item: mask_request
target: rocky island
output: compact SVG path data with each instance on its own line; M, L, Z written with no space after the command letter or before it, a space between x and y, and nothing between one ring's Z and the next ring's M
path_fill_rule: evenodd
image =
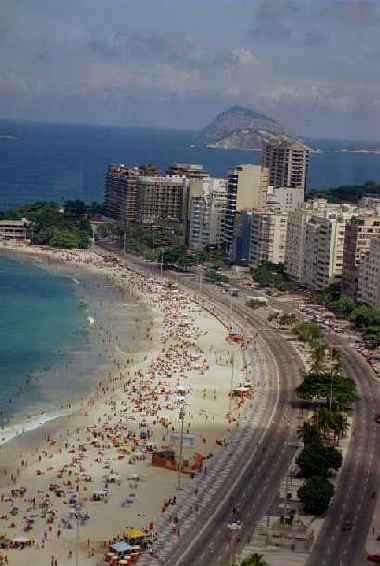
M230 150L235 149L261 151L263 142L274 138L279 139L287 139L291 141L296 141L293 137L289 135L280 123L273 119L265 115L244 107L238 106L234 106L220 114L207 126L202 131L198 139L198 144L206 147Z

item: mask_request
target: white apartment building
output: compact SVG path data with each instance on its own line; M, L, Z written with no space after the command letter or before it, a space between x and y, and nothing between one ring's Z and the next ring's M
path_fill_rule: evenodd
M304 203L304 192L303 188L277 187L269 186L267 193L267 205L272 207L274 206L282 209L282 211L289 212L293 211L301 207Z
M346 227L345 235L342 286L343 293L355 300L357 298L358 284L358 277L359 267L361 262L369 251L371 239L380 237L380 216L374 213L372 208L368 208L364 210L361 210L358 216L353 217Z
M245 164L236 167L229 172L227 180L227 202L224 226L224 245L228 257L232 260L233 252L233 244L236 233L236 216L240 211L258 208L265 207L268 187L269 173L267 168L257 165Z
M299 282L314 290L321 290L342 277L343 259L344 239L346 224L352 217L357 209L350 205L331 205L324 199L316 199L305 204L302 208L289 213L286 248L285 267L286 273Z
M226 179L210 178L211 177L200 180L191 180L189 188L188 231L188 243L190 248L196 250L202 250L210 246L221 247L223 238L223 226L227 200L227 183Z
M271 209L267 208L265 209L252 211L251 241L250 244L250 263L254 265L258 265L264 262L270 262L276 264L280 264L284 263L285 259L288 213L279 209L273 208Z
M359 266L358 287L358 300L374 308L380 308L380 238L375 238L371 240L369 250L367 254L363 259Z
M368 195L361 198L359 202L359 207L363 208L372 209L376 214L380 215L380 197Z

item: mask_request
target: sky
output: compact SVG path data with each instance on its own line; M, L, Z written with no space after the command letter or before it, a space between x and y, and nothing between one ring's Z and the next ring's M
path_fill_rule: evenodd
M215 115L233 105L244 105L277 119L294 134L318 137L380 139L380 45L378 33L380 22L380 0L5 0L1 0L0 35L0 117L43 121L72 122L106 125L193 129L203 128Z

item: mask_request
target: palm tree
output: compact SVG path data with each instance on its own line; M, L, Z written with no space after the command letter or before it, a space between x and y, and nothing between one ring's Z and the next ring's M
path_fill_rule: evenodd
M346 432L349 427L346 415L340 412L334 412L333 419L332 418L331 428L333 431L335 435L337 443L338 444L341 437L345 435Z
M318 340L313 342L311 353L312 361L311 372L316 374L320 373L324 370L326 358L326 345L322 342Z
M302 440L305 445L309 444L313 444L320 443L321 439L319 430L317 425L306 421L297 429L297 435L300 440Z

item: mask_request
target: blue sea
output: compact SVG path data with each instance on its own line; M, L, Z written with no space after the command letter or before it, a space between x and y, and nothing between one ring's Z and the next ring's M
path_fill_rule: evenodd
M113 288L105 278L83 270L43 263L28 256L0 252L0 428L42 414L52 416L67 411L69 403L75 402L92 389L97 380L107 374L112 364L109 353L102 341L102 333L111 331L118 336L118 345L125 351L133 347L131 337L136 331L130 331L135 324L128 315L128 310L122 309L120 305L123 298L119 290ZM89 316L95 319L95 326L90 325Z
M68 125L41 124L22 121L0 120L0 210L27 202L46 199L56 201L77 198L87 201L102 200L104 187L104 174L109 163L122 162L135 165L151 162L158 164L164 170L171 162L178 161L202 163L213 175L224 176L230 167L245 162L259 163L262 155L258 152L213 150L193 146L198 132L184 131ZM336 153L336 149L353 146L357 147L359 143L346 140L319 140L307 140L313 147L321 149L323 153L313 154L310 169L309 188L313 190L348 184L363 183L369 180L380 181L380 155L370 154ZM374 147L372 142L360 142L360 148Z
M70 400L89 390L95 379L110 368L106 358L99 355L99 343L89 328L88 318L90 314L117 331L126 348L131 347L131 330L119 307L120 296L101 281L80 273L69 273L39 264L27 258L0 255L0 427L13 418L45 412L56 412ZM59 125L0 120L0 210L38 200L81 199L88 202L103 199L104 176L108 163L123 162L136 166L151 161L164 169L174 161L202 163L212 175L223 176L234 165L246 162L260 163L261 156L259 152L211 150L194 146L197 132L70 125ZM380 181L380 155L339 153L334 150L358 144L340 140L308 140L323 152L312 155L309 186L312 190L347 184L363 183L369 180ZM360 147L372 147L369 142Z

